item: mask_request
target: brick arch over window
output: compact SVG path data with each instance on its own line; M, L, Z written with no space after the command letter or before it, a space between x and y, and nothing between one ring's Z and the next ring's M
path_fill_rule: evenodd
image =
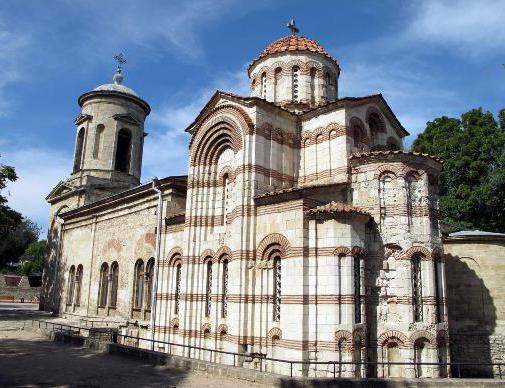
M256 253L256 257L261 259L266 258L265 256L268 252L270 247L274 245L277 246L280 251L283 259L288 255L290 248L290 244L287 238L281 234L275 233L267 236L262 239L257 248Z
M169 326L171 330L172 328L172 330L176 328L179 328L179 320L178 318L174 318L170 321Z
M337 348L340 347L343 349L350 350L352 347L352 342L353 337L351 332L346 330L339 330L335 332L335 341Z
M182 248L180 247L173 247L169 252L167 256L169 261L168 262L169 266L175 266L181 263L182 263Z
M350 133L354 141L356 147L357 143L363 144L369 146L370 144L370 140L367 133L365 126L361 119L357 117L352 117L349 121Z
M228 334L228 326L225 324L220 324L217 328L216 333L219 335Z
M422 339L426 339L430 345L430 346L435 347L436 345L436 339L435 335L425 330L418 330L411 334L409 339L411 344L414 345L417 340Z
M422 260L429 260L432 256L430 251L426 248L422 246L411 246L405 253L403 257L405 259L411 259L417 254L421 256Z
M205 333L209 333L209 335L211 331L211 327L210 323L206 323L201 326L201 332L203 336Z
M400 346L409 346L410 342L407 336L401 332L396 330L390 330L383 333L378 337L377 342L378 346L382 347L382 346L386 345L389 341L394 339L394 340L398 342Z
M351 249L347 247L343 246L339 246L334 250L333 254L337 256L350 256L351 254Z
M200 256L199 261L200 263L204 264L210 260L213 263L217 262L216 261L216 256L213 250L209 249L205 249Z
M388 164L384 164L377 167L374 175L375 179L379 179L380 178L384 175L388 174L392 175L392 177L396 178L401 175L401 172L396 166Z
M369 107L366 113L366 122L373 136L373 131L380 132L386 132L386 127L383 115L381 113L377 108L373 107ZM372 121L377 121L375 122Z
M282 339L282 330L276 327L271 329L270 329L267 335L267 339L270 341L277 339L279 340Z
M220 262L225 258L229 261L231 261L233 257L233 254L230 248L226 246L222 246L224 247L219 248L217 252L215 254L215 258L216 258L218 262Z

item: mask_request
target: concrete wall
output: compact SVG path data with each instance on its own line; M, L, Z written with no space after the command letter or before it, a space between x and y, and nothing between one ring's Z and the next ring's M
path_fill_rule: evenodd
M38 302L41 288L40 286L31 286L29 280L27 276L7 275L0 274L0 299L8 300L11 298L16 301L18 301L22 299L26 302L30 301L34 302ZM39 280L40 283L40 277Z

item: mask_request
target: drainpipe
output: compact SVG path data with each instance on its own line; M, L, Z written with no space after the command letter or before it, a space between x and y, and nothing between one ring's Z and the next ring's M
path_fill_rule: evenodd
M157 177L153 177L152 182L152 187L154 191L158 193L157 218L156 241L156 246L155 261L154 265L155 271L153 282L152 296L151 303L151 312L150 321L152 346L152 350L154 350L155 331L156 317L156 298L158 281L159 263L161 247L161 239L162 217L162 209L163 201L162 196L163 192L160 188L160 183Z

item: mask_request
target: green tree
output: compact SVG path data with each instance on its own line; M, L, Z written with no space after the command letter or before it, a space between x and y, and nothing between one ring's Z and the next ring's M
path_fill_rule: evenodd
M42 273L43 268L46 260L48 251L48 245L46 240L42 240L33 242L27 247L20 260L22 264L20 267L19 271L21 275L30 275L38 273Z
M14 167L6 165L0 165L0 206L4 205L7 201L7 199L2 195L2 191L6 186L9 181L12 182L16 181L18 177L17 176Z
M491 112L484 112L479 108L465 113L458 119L444 116L427 123L427 127L413 143L413 151L425 153L441 158L444 162L444 166L440 179L440 207L443 221L462 228L501 232L505 232L505 108L500 111L498 117L498 123Z

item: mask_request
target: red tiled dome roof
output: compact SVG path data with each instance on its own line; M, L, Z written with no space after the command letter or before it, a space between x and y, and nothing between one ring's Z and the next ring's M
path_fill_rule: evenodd
M280 53L290 51L307 51L319 53L336 62L325 49L316 42L315 41L305 37L296 35L288 35L273 42L269 45L261 52L260 56L253 61L250 67L256 62L262 58L267 56L271 54Z

